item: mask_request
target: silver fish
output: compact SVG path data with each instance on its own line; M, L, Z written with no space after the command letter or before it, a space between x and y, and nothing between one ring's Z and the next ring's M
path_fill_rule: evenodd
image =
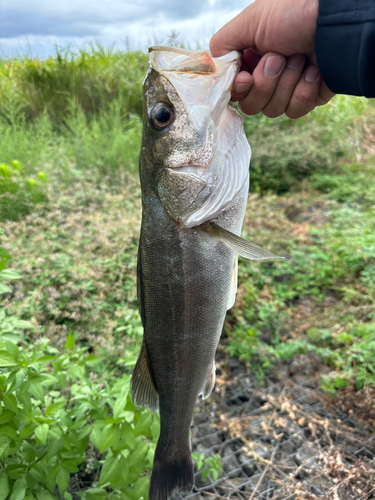
M144 330L143 342L132 377L132 397L135 404L156 410L160 407L161 431L155 454L148 500L167 500L174 489L190 491L194 484L189 431L195 404L199 395L205 398L211 393L215 380L214 358L227 310L233 305L237 286L237 255L253 259L266 259L274 255L239 237L248 196L250 148L244 133L241 116L228 105L232 83L239 68L241 53L232 52L220 58L212 58L207 51L195 52L168 47L150 47L150 66L143 86L143 136L140 159L140 177L142 192L142 221L138 259L138 299Z

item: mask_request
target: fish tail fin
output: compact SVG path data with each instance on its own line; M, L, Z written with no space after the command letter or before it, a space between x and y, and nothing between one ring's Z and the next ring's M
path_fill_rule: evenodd
M194 485L194 476L190 445L188 441L184 448L185 452L180 457L173 460L168 460L168 453L161 447L157 446L155 454L153 469L151 477L149 493L149 500L168 500L174 489L185 493L191 491Z

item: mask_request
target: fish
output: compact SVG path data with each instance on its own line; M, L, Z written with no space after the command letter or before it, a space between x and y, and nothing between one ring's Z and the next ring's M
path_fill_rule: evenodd
M138 302L144 331L142 344L131 380L131 393L134 404L160 411L160 435L155 452L148 500L167 500L174 490L190 491L194 484L190 439L190 428L197 397L207 398L213 389L215 381L215 354L222 330L226 313L233 305L237 288L238 255L251 259L269 259L277 256L240 237L249 189L249 167L251 150L243 129L242 117L229 105L231 86L240 66L241 53L234 51L215 59L207 51L191 51L179 48L156 46L149 48L150 56L149 69L143 85L143 129L139 167L142 198L142 218L138 252L137 279Z

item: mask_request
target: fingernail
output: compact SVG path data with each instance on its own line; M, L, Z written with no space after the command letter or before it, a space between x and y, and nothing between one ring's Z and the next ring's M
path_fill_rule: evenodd
M297 69L300 65L304 57L303 54L296 54L288 58L287 63L287 67L291 69Z
M318 67L314 65L312 65L308 67L305 73L305 80L308 82L313 83L320 75Z
M264 75L268 77L274 77L278 75L285 65L285 59L282 57L276 55L274 56L269 56L265 64L264 69Z
M244 93L248 91L250 87L250 84L246 83L242 84L240 83L236 83L234 87L235 94L236 93Z

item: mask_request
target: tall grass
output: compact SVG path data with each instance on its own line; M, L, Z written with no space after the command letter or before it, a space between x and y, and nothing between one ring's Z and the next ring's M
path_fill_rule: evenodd
M47 171L51 179L70 180L72 174L89 175L102 182L104 176L116 187L123 172L136 172L141 136L142 81L147 69L147 55L141 52L123 52L104 49L99 46L91 46L90 50L56 50L56 56L43 60L28 57L0 61L0 162L22 161L26 174L31 175L40 170ZM341 159L359 147L361 130L355 120L368 106L368 100L339 96L330 105L320 108L301 120L293 121L283 117L272 121L261 115L245 118L245 130L253 149L251 189L261 193L268 191L283 193L299 185L303 179L336 173L342 163ZM325 186L317 181L316 185L324 190Z
M87 116L96 116L116 99L124 116L131 114L141 114L141 90L142 80L147 68L147 56L141 52L124 52L105 49L98 45L94 45L88 50L73 51L57 49L54 57L43 60L28 57L0 62L0 115L12 123L16 116L24 115L27 121L34 120L46 111L54 125L64 123L73 104L81 107Z

